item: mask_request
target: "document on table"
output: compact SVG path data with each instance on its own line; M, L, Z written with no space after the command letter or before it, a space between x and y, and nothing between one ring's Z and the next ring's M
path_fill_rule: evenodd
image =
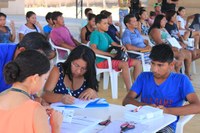
M63 115L63 122L69 122L69 124L72 120L74 114L74 110L70 110L63 107L53 107L53 109L58 111L62 113Z
M77 116L79 115L75 116L72 118L72 122L70 123L67 122L62 124L61 131L61 133L82 133L86 132L95 126L100 122L103 120L101 120L85 116Z
M67 107L71 108L69 107L74 108L86 108L86 106L90 105L90 107L97 107L104 106L104 107L109 105L106 101L106 100L102 98L98 98L90 100L84 100L78 99L76 98L74 103L72 104L64 104L60 102L51 104L51 107L56 107L54 106L59 107Z

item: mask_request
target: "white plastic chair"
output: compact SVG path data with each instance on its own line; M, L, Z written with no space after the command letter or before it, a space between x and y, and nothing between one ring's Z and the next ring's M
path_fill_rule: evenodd
M127 51L128 53L137 54L135 55L140 55L141 56L141 60L143 69L143 72L149 72L150 70L150 64L146 64L145 62L144 53L133 51Z
M176 132L174 133L183 133L183 129L185 124L191 120L194 116L194 114L190 114L192 115L186 115L181 117L177 123L176 130Z
M167 39L170 43L171 45L178 48L179 49L183 47L179 44L179 43L175 38L172 37ZM196 65L195 61L192 61L192 69L194 74L196 74ZM184 64L183 66L183 69L182 69L184 73ZM191 45L193 44L189 43ZM194 43L193 45L194 46Z
M68 54L69 55L71 51L69 49L61 47L55 45L49 37L49 41L53 49L55 49L56 53L56 57L54 63L55 64L59 63L60 62L64 62L66 59L61 58L60 59L58 50L62 50L67 52Z
M135 54L141 56L142 65L143 69L143 72L147 72L150 71L150 64L145 64L145 62L144 53L139 52L135 51L127 51L127 53L130 53ZM122 41L120 39L120 45L123 45Z
M106 56L102 55L96 54L97 57L103 58L107 60L108 62L108 68L103 69L99 68L97 68L97 75L101 74L102 72L103 74L103 87L104 91L106 89L108 89L109 77L110 75L111 85L111 89L112 97L113 99L117 99L118 97L118 75L120 72L120 71L118 72L113 69L112 68L111 57Z

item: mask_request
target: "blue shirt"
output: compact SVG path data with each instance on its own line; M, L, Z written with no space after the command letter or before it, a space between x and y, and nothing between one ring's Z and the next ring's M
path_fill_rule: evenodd
M109 24L108 31L106 32L113 40L113 41L119 44L120 44L120 42L117 38L116 34L118 31L114 25L112 23L110 26Z
M178 107L182 106L184 101L187 100L186 97L188 94L193 93L194 93L194 89L190 81L187 76L183 75L184 74L170 73L170 75L168 77L162 84L158 85L155 82L154 77L152 72L144 72L140 74L134 83L131 88L131 92L132 91L136 92L138 96L141 94L141 102L148 103L146 104L151 104L162 105L166 107ZM176 122L177 124L178 118L177 121L176 121L169 125L175 132L176 126Z
M7 32L4 32L0 30L0 43L11 43L10 39L11 35L11 33L10 29L6 26L5 25L6 31Z
M12 43L8 44L6 43L2 43L4 44L0 44L0 92L1 92L11 87L11 85L5 83L4 77L3 74L3 69L5 65L9 62L13 60L13 57L16 49L16 45Z
M50 34L50 33L52 29L53 28L48 25L47 25L43 27L43 30L45 34Z
M122 36L122 41L123 45L131 44L131 45L141 48L143 48L147 46L144 44L144 40L140 33L137 29L134 29L134 32L131 31L127 28L126 28Z

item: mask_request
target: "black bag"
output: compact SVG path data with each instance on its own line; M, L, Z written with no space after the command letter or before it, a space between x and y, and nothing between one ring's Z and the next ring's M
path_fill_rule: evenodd
M111 59L118 60L127 61L128 60L128 56L127 52L121 50L121 47L113 46L112 46L108 48L108 52L111 54L115 54L116 56L113 58Z

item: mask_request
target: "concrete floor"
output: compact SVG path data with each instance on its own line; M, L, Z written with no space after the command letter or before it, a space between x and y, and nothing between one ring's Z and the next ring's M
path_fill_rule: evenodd
M121 105L122 101L126 94L127 93L125 88L123 87L124 83L123 85L123 79L122 81L121 76L119 76L119 82L118 87L119 85L118 89L119 87L118 94L119 92L118 97L118 99L113 99L111 98L111 94L110 85L108 89L109 90L103 90L102 84L102 80L100 81L99 96L99 97L103 97L106 98L109 103L117 104ZM192 118L192 120L187 123L184 128L184 133L199 133L200 131L200 114L196 115ZM197 74L192 74L192 83L195 88L197 94L200 99L200 74L199 69L200 71L200 60L197 60L196 62L196 66Z

